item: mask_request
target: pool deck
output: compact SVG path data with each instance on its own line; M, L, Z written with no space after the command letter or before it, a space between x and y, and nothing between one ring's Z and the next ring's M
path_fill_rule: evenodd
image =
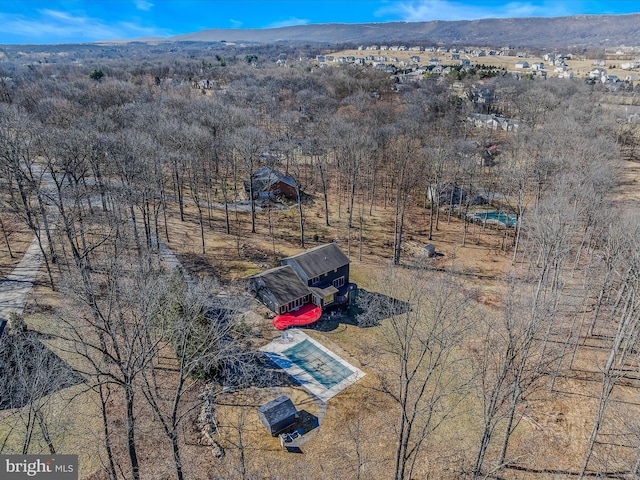
M285 331L282 335L266 345L260 348L274 363L280 367L295 381L300 384L303 388L323 402L327 402L331 398L347 388L366 375L364 372L350 364L315 340L310 337L298 329L290 329ZM283 352L306 340L307 340L327 355L331 357L353 372L352 374L339 383L328 389L321 384L310 375L288 358Z

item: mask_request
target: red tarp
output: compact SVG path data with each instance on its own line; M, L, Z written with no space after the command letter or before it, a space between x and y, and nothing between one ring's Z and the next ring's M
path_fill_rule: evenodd
M296 311L289 312L285 314L274 316L273 323L274 327L279 330L283 330L290 326L307 325L312 323L318 320L322 313L321 307L315 305L310 303L301 307Z

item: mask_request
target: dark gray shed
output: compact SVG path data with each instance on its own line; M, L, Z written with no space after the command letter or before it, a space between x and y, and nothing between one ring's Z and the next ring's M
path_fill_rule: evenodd
M258 408L258 413L261 423L265 426L272 436L276 436L294 425L298 417L298 413L292 402L288 397L283 395L259 407Z

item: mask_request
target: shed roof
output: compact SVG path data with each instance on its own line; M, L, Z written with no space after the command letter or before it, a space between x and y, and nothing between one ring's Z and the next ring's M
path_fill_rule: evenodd
M267 289L272 293L279 305L285 305L310 293L308 288L291 267L287 265L271 269L255 275L249 278L260 278Z
M340 249L335 243L330 243L313 248L283 260L294 261L302 269L309 278L314 278L322 274L349 264L349 259Z
M297 414L297 410L289 397L283 395L259 407L258 410L270 426L276 425L284 420L286 420Z

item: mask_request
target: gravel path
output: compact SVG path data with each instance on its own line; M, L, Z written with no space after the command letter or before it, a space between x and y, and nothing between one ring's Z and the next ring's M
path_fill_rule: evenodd
M37 238L34 239L21 260L12 273L0 282L0 320L4 319L8 319L11 312L15 312L19 314L23 312L28 296L32 288L43 259L38 242Z

